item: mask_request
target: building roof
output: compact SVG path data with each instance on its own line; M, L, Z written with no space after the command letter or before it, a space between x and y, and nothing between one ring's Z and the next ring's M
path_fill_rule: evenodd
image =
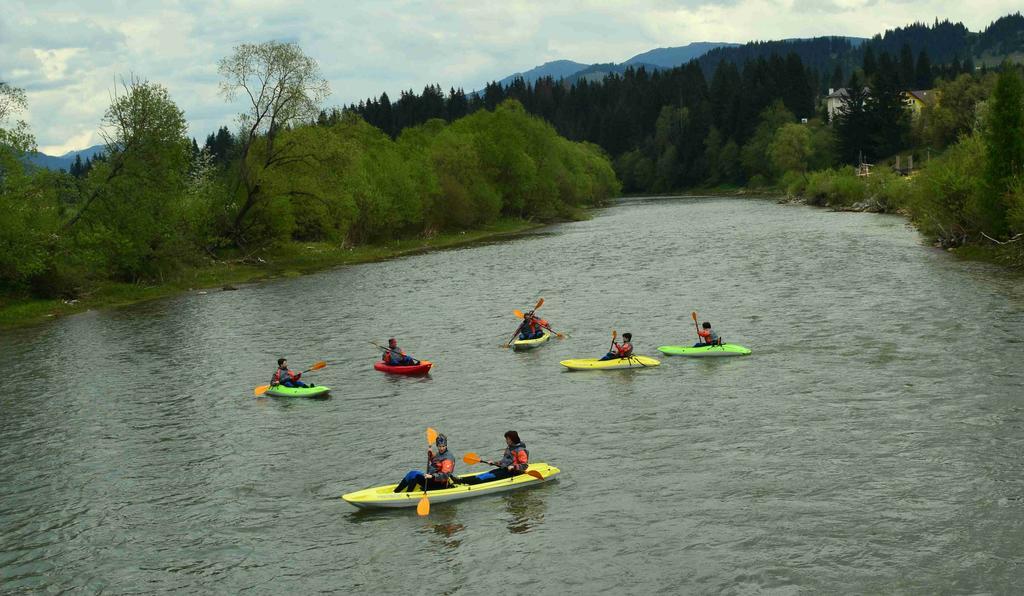
M843 99L847 97L849 93L847 88L831 89L830 87L829 94L823 99ZM863 93L870 95L870 90L866 85L863 89Z
M932 89L930 90L910 90L906 91L906 94L911 97L915 98L922 103L929 106L937 103L937 93Z

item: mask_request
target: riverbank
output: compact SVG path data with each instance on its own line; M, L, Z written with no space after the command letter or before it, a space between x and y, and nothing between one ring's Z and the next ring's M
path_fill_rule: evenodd
M340 266L384 260L426 251L444 249L513 236L548 225L519 219L504 219L478 230L436 235L428 238L403 239L381 244L352 247L348 248L327 243L294 242L252 254L244 258L218 260L210 259L206 265L184 269L173 277L158 284L139 284L103 282L84 290L77 300L45 299L0 295L0 329L31 325L93 309L117 307L171 296L191 291L221 291L237 289L236 285L297 276Z

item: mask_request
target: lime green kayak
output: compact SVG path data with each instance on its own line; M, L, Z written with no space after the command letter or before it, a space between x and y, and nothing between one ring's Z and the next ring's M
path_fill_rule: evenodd
M265 395L275 397L302 397L311 398L326 397L331 388L325 386L303 387L286 387L282 385L277 385L270 388L266 391Z
M751 354L751 350L741 345L727 343L722 345L697 347L689 346L664 346L658 347L658 350L664 354L672 356L701 357L723 357L742 356Z
M543 335L538 338L526 340L515 340L512 344L513 349L517 351L534 349L542 345L551 338L552 334L546 330L544 330Z
M604 370L657 367L660 363L657 359L644 356L632 356L628 358L621 358L606 360L601 360L593 358L564 360L559 363L571 371Z

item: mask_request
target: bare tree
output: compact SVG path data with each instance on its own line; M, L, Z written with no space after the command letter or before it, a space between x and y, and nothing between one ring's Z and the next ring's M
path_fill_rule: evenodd
M220 61L219 72L222 77L221 91L228 102L242 96L248 103L246 111L238 116L243 128L238 184L244 186L245 198L233 221L233 234L236 243L243 244L243 227L247 215L255 205L266 198L261 190L260 174L268 170L285 166L308 157L296 153L290 144L278 143L278 132L294 124L313 121L319 112L320 104L330 93L329 84L322 77L317 62L304 54L297 44L270 41L258 44L243 44L234 48L233 54ZM261 137L265 142L258 160L252 159L256 140Z

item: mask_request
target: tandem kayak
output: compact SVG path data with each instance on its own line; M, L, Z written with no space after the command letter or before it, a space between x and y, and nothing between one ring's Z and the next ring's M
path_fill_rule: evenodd
M529 465L528 470L535 470L545 478L541 480L526 474L521 474L512 477L474 485L459 484L446 489L428 491L427 495L431 504L440 503L515 490L539 485L556 478L561 470L545 463L534 463ZM423 494L422 489L411 492L393 493L397 483L362 490L342 495L341 499L358 508L415 508ZM470 474L465 476L475 476L489 471L483 470L475 474Z
M657 359L644 356L630 356L632 357L606 360L601 360L593 358L564 360L559 363L572 371L622 369L656 367L661 363Z
M664 354L672 356L703 357L724 357L743 356L751 354L751 350L741 345L727 343L722 345L697 347L689 346L664 346L658 347L658 350Z
M513 349L517 351L534 349L542 345L552 337L552 334L545 329L541 337L533 339L523 340L516 340L512 342Z
M275 397L302 397L311 398L326 397L331 388L324 386L302 387L286 387L282 385L277 385L269 388L264 395Z
M386 373L404 375L416 375L428 373L432 366L432 362L425 360L416 365L396 366L388 365L381 361L377 361L374 365L374 369Z

